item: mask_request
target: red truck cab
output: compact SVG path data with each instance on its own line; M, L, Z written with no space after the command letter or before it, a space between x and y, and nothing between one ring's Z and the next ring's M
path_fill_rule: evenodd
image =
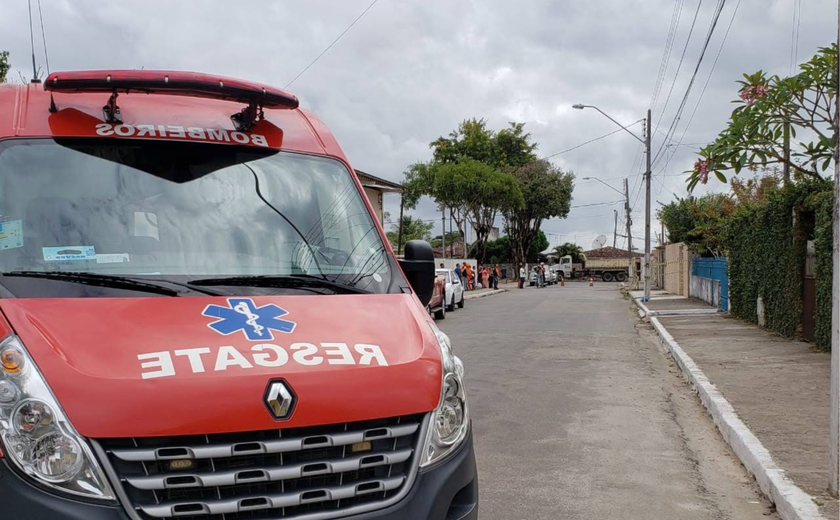
M17 520L77 520L414 519L477 519L478 489L462 363L424 308L432 294L434 264L429 244L409 242L404 260L398 262L346 157L327 127L313 114L299 108L296 96L272 87L206 74L159 71L54 72L41 84L0 86L0 505Z

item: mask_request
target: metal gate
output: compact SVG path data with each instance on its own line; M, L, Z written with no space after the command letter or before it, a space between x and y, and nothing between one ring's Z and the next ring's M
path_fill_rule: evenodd
M803 303L802 326L802 335L804 339L812 342L815 340L816 318L815 312L816 308L815 258L813 250L812 242L809 242L808 252L805 262L803 286Z

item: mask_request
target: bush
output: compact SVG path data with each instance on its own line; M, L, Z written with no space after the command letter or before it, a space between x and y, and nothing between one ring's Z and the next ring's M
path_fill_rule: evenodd
M757 323L757 298L762 296L767 328L787 337L795 337L801 321L803 284L802 277L807 241L816 231L812 196L831 189L830 183L816 181L796 183L769 193L765 202L742 204L727 221L724 232L724 240L729 259L731 315ZM824 266L819 276L818 284L824 283L826 274ZM825 317L818 311L818 328L824 325ZM832 277L829 271L827 278L830 287ZM797 215L795 229L793 214ZM818 299L817 308L822 307Z
M830 351L831 345L832 276L833 235L832 220L832 213L834 198L832 191L824 191L811 196L807 201L809 208L814 211L815 217L814 241L816 256L816 267L815 271L817 296L816 301L816 328L815 337L817 348L824 351Z

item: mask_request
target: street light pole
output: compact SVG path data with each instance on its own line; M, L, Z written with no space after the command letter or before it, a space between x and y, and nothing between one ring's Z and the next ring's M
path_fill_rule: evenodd
M645 255L644 278L644 301L646 302L650 300L651 264L651 179L652 175L651 168L651 136L652 132L651 123L651 111L649 108L647 112L645 131L646 167L645 178L646 198L645 215Z
M631 135L645 146L647 165L645 174L646 194L646 222L644 276L644 301L648 301L650 297L650 234L651 192L651 109L647 111L644 140L597 107L592 105L576 104L571 108L580 110L591 108L597 111ZM628 185L625 179L625 189L627 220L628 251L630 258L630 276L633 277L635 268L635 262L632 251L632 240Z

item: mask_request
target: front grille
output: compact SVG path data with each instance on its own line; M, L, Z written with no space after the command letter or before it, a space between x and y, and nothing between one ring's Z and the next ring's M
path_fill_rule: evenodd
M106 458L112 478L124 493L123 502L133 516L146 520L173 518L181 520L246 520L308 517L329 518L384 507L407 491L415 474L417 452L423 429L423 415L322 426L224 434L99 440L94 443L100 455Z

